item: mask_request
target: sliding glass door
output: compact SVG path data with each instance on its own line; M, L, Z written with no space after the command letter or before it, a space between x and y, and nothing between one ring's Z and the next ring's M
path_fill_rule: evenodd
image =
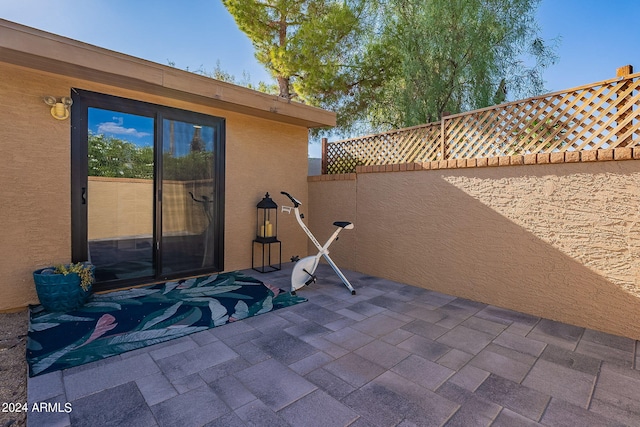
M90 260L96 267L96 289L105 289L156 280L223 270L224 119L141 102L78 90L73 94L72 121L72 253L74 261Z
M216 128L197 123L163 119L162 203L162 273L167 274L178 271L185 271L216 267L216 250L215 241L217 224L214 214L217 210L218 201L215 195L215 180L213 175L215 160L214 150L216 135Z
M96 279L100 282L129 278L153 277L154 193L154 118L106 109L88 107L88 174L86 195L87 205L87 228L88 258L96 267Z

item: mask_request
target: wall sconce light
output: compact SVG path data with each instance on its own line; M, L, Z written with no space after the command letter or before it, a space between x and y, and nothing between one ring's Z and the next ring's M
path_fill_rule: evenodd
M68 118L70 114L69 108L73 102L71 98L67 97L63 97L58 101L55 97L51 96L44 97L44 101L47 105L51 106L51 114L55 119L60 120L64 120Z

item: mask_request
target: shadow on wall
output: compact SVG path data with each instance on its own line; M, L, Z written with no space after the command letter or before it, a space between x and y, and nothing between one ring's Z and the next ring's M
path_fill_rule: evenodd
M610 162L595 173L586 164L560 169L553 166L364 174L358 175L356 193L344 197L357 197L356 270L362 272L593 329L639 339L640 325L636 320L640 309L640 293L636 284L639 232L636 226L638 199L635 181L640 178L639 163L628 171ZM613 238L620 230L626 235L623 240Z

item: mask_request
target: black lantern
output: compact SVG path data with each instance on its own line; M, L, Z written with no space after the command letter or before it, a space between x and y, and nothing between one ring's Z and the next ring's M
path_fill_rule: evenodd
M267 192L262 200L257 204L256 237L253 242L252 259L252 268L262 273L281 269L281 243L277 238L277 213L278 205L272 200ZM277 266L272 261L271 244L278 244L278 255ZM256 267L254 263L255 261L256 250L262 251L262 266Z
M257 241L267 243L277 241L277 212L278 206L270 197L268 191L265 196L257 205L257 216L256 239Z

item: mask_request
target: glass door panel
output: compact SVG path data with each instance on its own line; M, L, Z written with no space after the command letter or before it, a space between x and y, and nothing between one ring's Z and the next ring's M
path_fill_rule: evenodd
M88 111L88 145L87 224L88 258L96 267L96 280L100 282L154 276L154 266L153 236L154 228L154 118L90 107Z
M215 128L197 123L191 123L175 120L163 119L162 140L163 151L162 160L162 198L161 202L162 220L161 253L161 275L168 275L178 272L204 269L216 266L215 230L217 225L215 219L217 210L215 190L214 143L217 137Z

